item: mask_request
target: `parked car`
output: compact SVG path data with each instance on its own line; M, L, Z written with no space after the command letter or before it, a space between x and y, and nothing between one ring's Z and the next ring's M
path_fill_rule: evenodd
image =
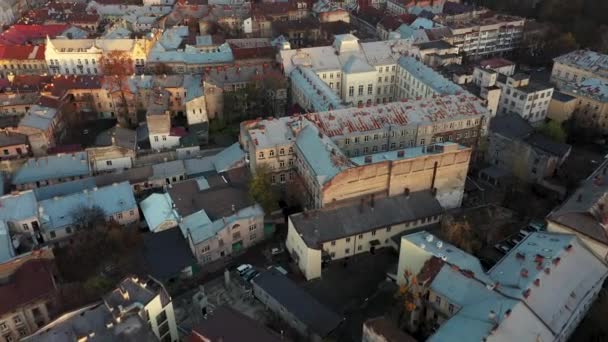
M259 272L258 271L254 269L251 269L245 273L242 277L246 282L249 282L259 274Z
M239 266L236 269L240 276L243 276L244 273L254 268L253 267L253 266L249 264L243 264Z
M495 249L496 249L501 252L506 254L511 249L507 246L499 243L499 244L494 245Z

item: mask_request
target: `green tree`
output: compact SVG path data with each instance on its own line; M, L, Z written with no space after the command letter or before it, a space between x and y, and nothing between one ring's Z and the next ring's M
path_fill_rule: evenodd
M541 126L539 130L540 133L556 141L561 142L565 142L567 138L567 134L565 130L559 122L552 120Z
M249 185L249 193L252 199L259 203L267 214L278 208L278 197L272 186L271 176L267 167L263 166L258 166L256 169L256 174L252 178Z

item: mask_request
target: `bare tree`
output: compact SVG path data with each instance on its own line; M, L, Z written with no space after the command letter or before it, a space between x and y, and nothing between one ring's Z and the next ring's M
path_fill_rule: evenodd
M135 70L132 59L126 52L122 51L114 50L103 56L100 61L100 67L105 76L104 81L112 93L117 93L120 101L117 110L117 117L120 123L127 125L131 124L127 95L131 92L128 81L128 77L134 74Z
M103 209L98 206L88 207L80 205L71 213L74 223L78 226L87 229L95 228L102 225L106 222L106 215Z
M456 220L452 215L445 215L442 221L441 230L441 235L448 241L463 250L469 253L473 253L479 249L483 244L478 235L473 229L468 221L464 218L460 220Z

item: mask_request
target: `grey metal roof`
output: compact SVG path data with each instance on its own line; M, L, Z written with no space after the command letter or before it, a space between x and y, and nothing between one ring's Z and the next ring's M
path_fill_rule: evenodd
M285 276L274 269L270 269L262 273L253 279L254 286L258 286L312 331L322 337L326 336L336 329L343 319L339 315L317 301L316 299Z
M133 150L135 150L137 141L137 136L136 131L116 126L110 129L100 133L96 138L95 145L98 146L109 146L114 145ZM111 139L114 138L114 141Z
M374 200L373 209L369 203L363 205L359 204L330 209L326 208L291 215L290 219L296 229L300 234L307 245L312 248L320 248L321 243L359 234L376 229L416 220L421 218L439 215L443 212L443 208L429 190L412 193L408 197L403 195Z
M160 279L167 279L176 276L185 268L196 264L196 261L192 254L190 249L179 228L178 227L155 233L149 233L144 235L143 242L144 242L143 255L145 261L146 271L154 277Z
M493 118L490 123L490 132L497 133L509 138L514 139L520 139L525 137L532 133L534 129L529 123L517 114L510 113L503 115L498 115Z
M187 216L204 209L210 219L214 220L232 215L234 212L253 205L254 203L245 187L228 184L218 184L218 177L213 177L210 184L211 188L200 190L198 187L195 179L188 180L172 184L168 192L176 206L178 213L183 216Z
M604 227L604 217L608 217L605 204L608 191L608 160L605 160L581 185L564 203L553 211L547 216L547 220L552 221L558 224L568 227L600 242L608 245L608 233Z
M0 132L0 146L9 146L22 144L26 144L27 142L27 136L23 134L13 132L5 131L4 132Z
M133 314L123 318L119 323L116 323L111 313L103 303L89 306L65 314L26 339L29 341L52 342L75 341L82 337L94 333L95 335L94 340L102 342L120 342L153 341L157 340L152 330L148 325L140 316ZM108 323L114 324L108 329Z
M499 115L493 118L490 124L490 131L514 140L520 140L535 148L545 151L547 153L560 157L560 158L565 156L571 151L571 146L566 144L555 141L539 133L536 133L534 129L527 121L517 114L509 113L510 114Z
M222 305L216 309L197 325L193 326L193 331L212 341L235 342L250 341L252 340L266 342L277 342L285 340L253 319L241 313L226 305ZM191 339L191 341L199 341L199 339Z

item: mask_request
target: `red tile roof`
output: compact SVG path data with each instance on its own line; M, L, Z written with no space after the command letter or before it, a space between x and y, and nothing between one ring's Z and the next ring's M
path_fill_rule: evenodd
M10 46L0 45L0 59L13 60L45 60L45 45L20 45Z
M51 92L53 96L61 97L67 91L71 89L98 89L102 88L102 84L103 78L99 76L71 76L66 75L62 76L55 76L52 81Z
M33 25L15 24L0 34L0 44L13 45L25 44L29 41L45 39L48 36L54 38L62 33L71 26L67 24Z
M13 311L21 306L38 299L53 294L56 289L52 271L52 263L48 260L31 260L27 261L16 270L9 278L9 282L0 286L0 316L6 313Z
M188 134L185 128L181 127L172 127L170 131L170 136L184 137L185 136Z

